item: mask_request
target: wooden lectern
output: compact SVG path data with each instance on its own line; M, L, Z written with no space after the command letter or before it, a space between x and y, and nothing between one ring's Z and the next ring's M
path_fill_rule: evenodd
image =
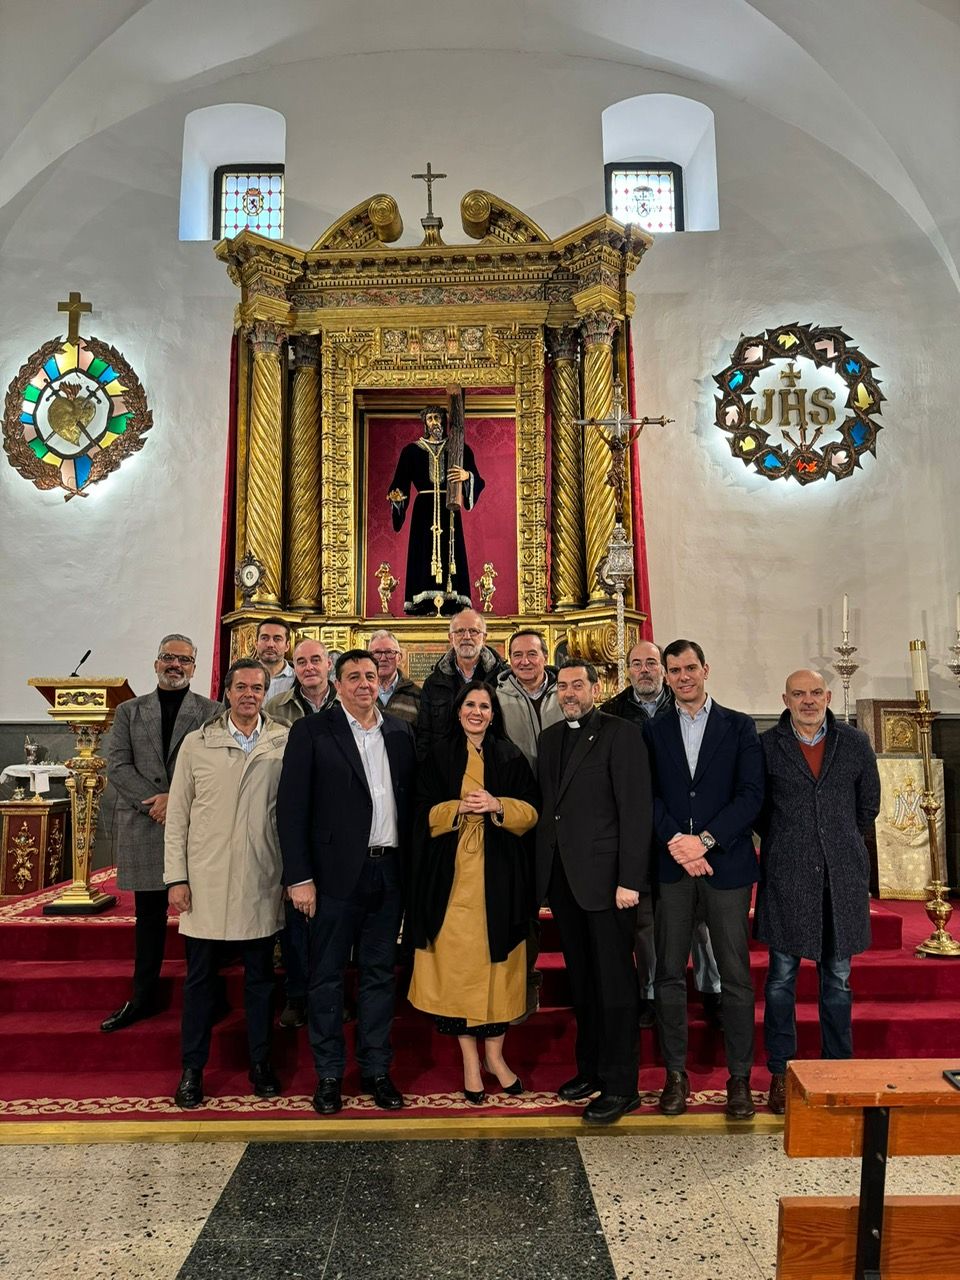
M70 795L72 819L73 882L57 899L44 907L44 915L86 915L98 913L116 904L115 896L91 890L90 883L92 855L101 796L106 784L106 761L96 754L101 736L112 724L116 707L134 695L124 677L33 677L27 683L37 688L50 704L48 714L58 722L68 724L76 737L76 755L65 762L71 773L65 784Z

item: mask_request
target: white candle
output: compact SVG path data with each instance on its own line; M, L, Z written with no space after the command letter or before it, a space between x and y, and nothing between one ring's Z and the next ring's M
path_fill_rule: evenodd
M910 652L914 689L916 693L929 693L929 687L926 646L923 639L910 641Z
M848 595L844 592L843 599L842 624L842 629L845 636L849 631L849 612ZM960 616L960 597L958 597L958 616Z

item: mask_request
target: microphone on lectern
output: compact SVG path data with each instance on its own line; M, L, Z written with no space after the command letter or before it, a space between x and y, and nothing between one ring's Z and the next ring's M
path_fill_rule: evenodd
M79 670L90 656L93 650L88 649L78 663L75 669L70 674L70 678L75 678L78 674Z

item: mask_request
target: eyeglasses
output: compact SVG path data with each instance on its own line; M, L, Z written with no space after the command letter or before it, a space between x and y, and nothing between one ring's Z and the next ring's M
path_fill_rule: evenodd
M166 652L161 652L158 656L158 661L167 664L178 663L182 665L195 665L195 658Z
M484 636L484 630L477 628L462 628L452 630L451 635L455 637L462 637L466 636L478 638Z
M399 657L401 651L397 649L392 649L388 650L371 651L371 656L378 661L389 658Z

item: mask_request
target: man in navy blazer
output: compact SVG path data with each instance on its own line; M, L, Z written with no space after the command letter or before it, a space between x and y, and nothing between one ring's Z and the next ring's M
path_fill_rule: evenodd
M705 690L709 669L699 644L680 638L663 650L667 681L676 698L676 711L644 725L653 773L655 842L657 846L655 929L656 954L655 1003L660 1044L667 1070L658 1108L668 1116L685 1112L690 1087L686 1072L687 1034L686 966L695 924L706 920L720 973L723 995L725 1048L728 1070L726 1116L746 1120L755 1114L750 1085L754 1038L754 996L749 963L749 915L752 887L759 875L751 828L762 807L764 786L763 756L753 719L715 703Z
M402 868L408 860L412 824L416 761L414 733L408 723L378 710L378 665L366 650L350 650L338 657L335 683L341 705L292 725L285 753L277 798L277 820L287 886L293 906L307 917L310 927L309 956L308 1030L319 1082L312 1103L319 1114L333 1114L342 1108L341 1087L345 1064L345 1045L342 1026L344 973L356 937L359 978L356 1052L363 1086L386 1110L402 1107L403 1099L390 1079L395 947L402 914Z

